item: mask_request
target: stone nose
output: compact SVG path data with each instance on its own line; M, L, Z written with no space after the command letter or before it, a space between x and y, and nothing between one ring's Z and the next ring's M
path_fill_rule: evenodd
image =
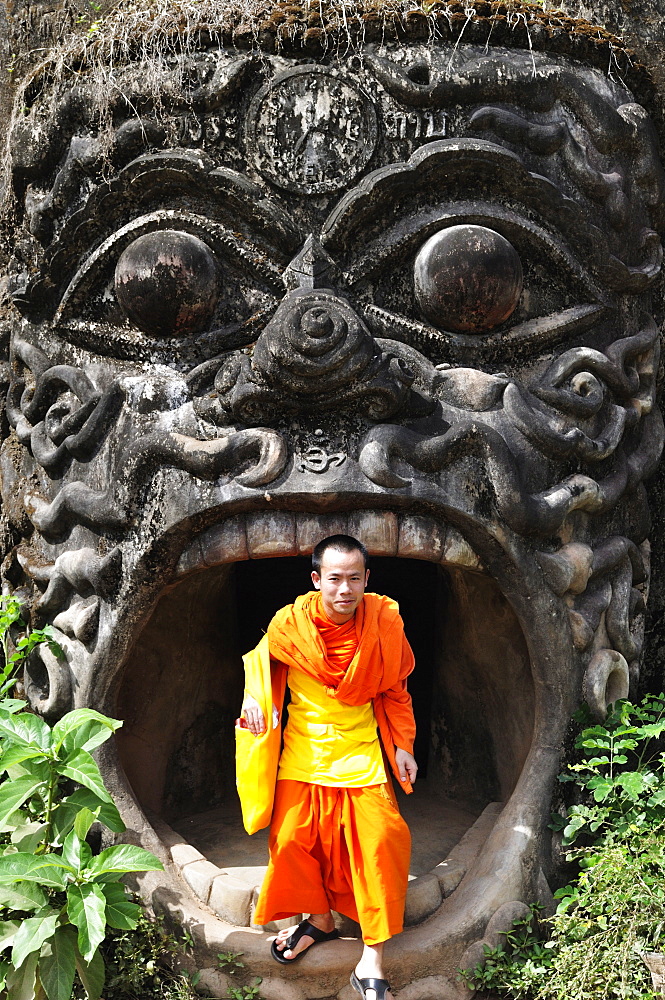
M283 279L287 290L332 288L339 274L339 270L331 256L326 252L318 239L314 234L310 234L301 249L291 261L284 272Z

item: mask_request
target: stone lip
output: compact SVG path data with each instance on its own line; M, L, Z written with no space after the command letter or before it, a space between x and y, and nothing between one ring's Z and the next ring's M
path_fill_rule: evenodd
M266 509L232 516L214 523L185 541L171 580L188 578L220 563L308 553L323 533L350 532L365 541L373 554L422 558L477 573L492 573L518 614L530 652L537 693L545 690L539 679L549 674L547 689L556 683L551 673L580 671L571 659L573 644L566 645L566 623L560 598L535 583L540 570L515 537L499 559L496 540L475 533L473 547L455 526L419 512L362 510L317 513ZM411 971L438 973L444 965L454 980L454 971L467 944L479 939L492 915L509 901L534 898L526 873L540 871L541 840L550 798L542 793L558 771L558 746L566 725L572 696L570 685L538 703L531 749L512 797L498 816L499 807L489 807L481 820L482 837L474 829L443 863L414 883L406 921L414 921L388 948L397 972L396 982L407 981ZM233 926L251 920L252 892L244 880L206 860L202 854L168 833L161 840L178 893L177 901L164 886L151 895L189 924L203 954L224 950L244 951L259 974L272 972L263 937L253 928ZM338 977L340 990L357 953L357 944L347 941L314 953L288 975L319 989L318 977ZM123 804L131 800L125 819L129 828L145 832L146 844L156 835L135 800L116 761L112 782L124 784ZM94 684L106 677L109 695L118 683L118 671L96 671ZM117 637L129 634L130 619L110 625L118 653ZM100 687L80 694L98 705L104 699ZM542 623L547 627L548 639L544 643ZM525 566L534 577L525 579Z

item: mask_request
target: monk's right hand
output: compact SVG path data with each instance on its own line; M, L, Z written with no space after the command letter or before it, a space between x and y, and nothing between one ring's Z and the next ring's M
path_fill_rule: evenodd
M241 714L245 720L249 731L255 736L261 735L266 729L265 719L263 711L257 701L252 697L247 695L243 703Z

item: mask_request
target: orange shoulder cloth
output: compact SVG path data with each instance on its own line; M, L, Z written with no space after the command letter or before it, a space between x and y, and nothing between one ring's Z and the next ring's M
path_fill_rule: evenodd
M406 678L414 668L414 657L404 633L403 623L396 602L387 597L367 592L356 612L357 649L346 671L327 657L326 645L314 622L313 611L319 598L317 590L298 597L294 604L281 609L271 621L267 632L271 657L287 665L304 671L324 684L331 696L346 704L359 705L372 701L384 748L395 772L394 747L399 747L412 753L415 728L411 699L406 689Z

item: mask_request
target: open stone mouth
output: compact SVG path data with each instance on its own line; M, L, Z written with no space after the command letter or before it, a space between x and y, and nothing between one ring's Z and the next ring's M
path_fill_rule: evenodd
M25 598L34 623L54 625L67 663L39 648L25 671L31 708L49 718L86 705L123 719L121 732L99 751L103 773L132 838L160 855L166 870L140 878L143 897L193 934L197 964L239 951L271 1000L348 1000L348 974L358 955L357 929L342 919L343 940L322 945L276 980L264 929L252 926L254 902L267 858L266 835L244 835L234 783L234 726L243 695L242 660L276 610L309 587L308 556L317 540L340 531L361 539L373 557L370 587L398 599L418 662L410 683L418 726L419 779L413 797L399 796L415 843L405 930L387 945L389 976L406 1000L450 1000L458 966L474 967L532 901L549 899L549 808L570 715L582 696L598 718L638 680L649 577L649 509L643 482L658 466L665 432L656 400L659 336L651 290L660 275L663 171L649 116L626 87L582 61L537 49L524 16L529 49L492 41L502 30L493 12L479 22L464 9L454 46L417 26L352 52L244 52L234 45L182 55L183 79L197 88L161 102L139 124L135 107L118 109L113 145L97 133L93 80L33 83L12 125L12 195L16 200L7 396L0 466L3 586ZM145 94L137 63L119 70L114 93ZM304 93L317 93L315 130L302 110ZM164 247L175 271L164 285ZM488 274L498 297L488 313Z
M174 576L136 637L123 667L117 674L110 710L125 721L119 739L113 786L129 785L127 825L159 837L163 858L189 902L175 908L206 927L206 944L216 938L218 951L231 945L253 955L254 966L269 954L257 931L273 931L293 920L258 928L253 922L253 910L267 861L267 830L250 838L243 831L234 780L234 725L243 694L241 654L256 644L273 613L308 587L310 550L319 538L341 531L362 538L373 557L370 588L397 598L417 660L410 684L418 728L416 754L421 772L412 797L400 796L400 806L412 830L413 850L404 932L393 944L406 958L433 937L432 919L442 926L442 949L468 939L470 926L478 924L477 938L486 941L525 908L521 900L522 865L534 864L532 831L514 818L537 809L533 764L527 768L536 717L534 680L524 631L500 586L456 527L430 516L368 510L322 515L268 511L232 516L194 537L182 553ZM325 950L326 969L348 967L347 942ZM343 936L358 937L357 924L339 917ZM480 908L477 878L484 883ZM488 877L496 882L495 891L487 890ZM541 872L540 891L548 892Z

